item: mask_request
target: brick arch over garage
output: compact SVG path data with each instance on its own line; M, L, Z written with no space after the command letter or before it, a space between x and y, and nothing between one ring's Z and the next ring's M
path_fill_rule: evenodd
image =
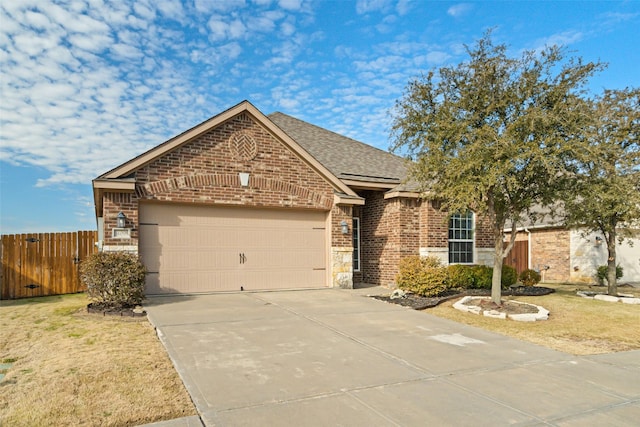
M237 189L241 187L239 174L200 174L186 176L174 177L136 186L136 194L139 199L146 200L173 200L177 192L183 201L202 203L211 202L229 202L224 200L216 200L216 195L202 196L202 188ZM278 200L277 206L287 206L293 204L293 201L306 201L310 208L328 210L332 209L333 199L322 193L317 192L296 184L278 179L262 177L250 177L247 190L274 193L274 200ZM192 200L185 196L190 190L194 191ZM238 204L245 203L240 197Z

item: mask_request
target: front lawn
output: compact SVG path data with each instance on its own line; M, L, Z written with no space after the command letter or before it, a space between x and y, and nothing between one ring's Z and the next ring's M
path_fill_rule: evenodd
M85 308L88 301L84 293L13 301L0 301L0 362L10 367L4 370L5 376L0 382L0 424L10 426L73 426L77 425L98 426L132 426L196 414L188 395L151 325L145 320L124 319L87 314Z
M447 301L424 312L531 342L564 352L577 355L596 354L640 349L640 305L607 302L576 297L576 289L603 291L607 288L557 284L540 284L543 286L556 289L556 293L535 297L502 297L506 300L515 300L542 306L550 311L549 320L532 323L493 319L459 311L451 307L456 300ZM634 288L622 287L617 290L621 293L633 293L640 298L640 289Z

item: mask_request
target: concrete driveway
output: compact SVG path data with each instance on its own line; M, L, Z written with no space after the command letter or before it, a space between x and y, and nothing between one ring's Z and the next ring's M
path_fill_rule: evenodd
M640 351L585 357L576 357L366 297L366 290L315 290L163 297L150 298L145 307L196 406L203 424L207 426L488 426L511 425L534 426L636 426L640 417Z

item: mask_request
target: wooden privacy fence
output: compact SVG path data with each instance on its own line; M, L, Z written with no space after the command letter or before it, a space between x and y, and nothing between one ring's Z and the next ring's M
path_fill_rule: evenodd
M0 251L2 263L2 267L0 279L0 299L12 299L72 293L79 292L86 290L79 278L79 263L88 256L96 251L97 231L80 231L61 233L40 233L9 235L2 235Z

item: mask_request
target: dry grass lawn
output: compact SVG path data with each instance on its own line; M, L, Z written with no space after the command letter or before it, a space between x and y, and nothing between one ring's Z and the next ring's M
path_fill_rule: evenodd
M462 312L453 308L454 300L426 310L427 313L471 325L575 355L597 354L640 349L640 305L634 305L601 301L582 298L576 295L576 290L604 291L603 287L596 287L569 285L543 284L557 290L554 294L538 297L503 297L503 299L511 299L543 306L550 311L549 320L534 323L495 319ZM640 298L640 288L619 288L620 293L632 293Z
M0 385L0 426L131 426L196 414L195 409L183 385L150 324L144 319L122 319L88 314L84 310L88 301L84 294L69 295L0 302L0 363L12 363Z

